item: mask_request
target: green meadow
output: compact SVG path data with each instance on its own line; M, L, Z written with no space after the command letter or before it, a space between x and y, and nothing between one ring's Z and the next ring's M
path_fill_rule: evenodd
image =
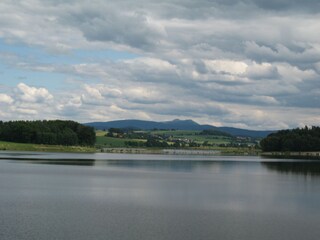
M89 153L94 152L97 150L93 147L74 146L70 146L50 145L34 144L20 143L8 142L0 141L0 150L15 151L29 151L50 152L70 152Z
M150 134L165 135L173 136L171 137L174 139L189 139L196 142L197 143L201 144L207 141L208 144L216 145L223 144L228 144L232 142L232 138L223 136L204 135L200 135L201 131L189 130L165 130L163 131L150 131Z
M222 150L225 152L235 152L239 151L237 146L241 144L253 145L256 144L255 140L251 139L240 140L236 138L230 136L210 135L201 135L201 131L185 130L165 130L143 131L135 131L135 133L145 134L143 139L140 139L129 137L129 135L124 135L121 137L111 137L107 136L108 132L99 130L96 133L96 148L124 148L129 146L125 142L147 142L147 137L160 137L160 141L167 141L168 145L173 145L175 141L191 141L196 143L200 145L199 147L188 147L188 145L185 147L195 149ZM245 147L242 146L242 151Z

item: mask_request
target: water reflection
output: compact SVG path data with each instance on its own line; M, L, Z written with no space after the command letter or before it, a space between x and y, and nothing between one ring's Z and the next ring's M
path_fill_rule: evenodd
M208 161L193 161L173 160L169 161L155 160L109 160L107 161L97 161L96 164L102 165L106 165L116 167L134 168L138 169L159 170L181 171L185 171L190 172L197 168L211 168L218 165L218 162Z
M36 164L55 165L63 165L82 166L94 166L95 164L95 160L85 159L71 159L73 160L67 159L53 159L55 160L49 159L13 159L15 162Z
M49 160L43 161L39 160L41 161L33 161L33 163L45 164L58 165L65 165L82 166L94 166L95 164L95 160Z
M159 160L103 160L65 159L13 159L17 162L29 163L36 164L61 165L87 166L108 167L124 168L137 169L158 170L163 171L161 170L179 171L190 172L196 169L200 168L205 169L220 168L223 166L231 166L231 163L223 164L219 162L207 161L194 161L172 160L165 160L167 161Z
M261 171L261 164L258 162L223 161L219 160L214 161L210 160L151 160L147 159L133 160L129 159L123 160L116 159L112 160L99 160L77 159L10 159L17 163L43 164L48 165L59 165L82 166L87 166L94 167L98 169L118 169L137 170L157 172L182 172L189 173L194 172L209 173L257 173Z
M280 173L287 174L294 174L308 176L320 176L320 162L317 162L307 161L305 162L262 162L262 165L266 167L269 170L276 171Z
M55 165L87 166L101 168L121 168L156 171L189 172L197 171L214 173L221 172L233 173L235 174L240 173L253 174L265 172L276 172L280 174L285 174L311 176L320 176L320 162L315 161L297 160L273 159L263 159L259 157L237 156L203 156L159 155L119 154L92 154L48 153L26 152L0 152L0 159L24 163Z
M44 164L63 165L91 166L124 168L148 170L159 171L189 172L191 172L198 170L209 172L231 172L236 170L242 172L253 172L261 170L261 165L267 170L276 171L282 174L289 174L309 176L320 176L320 162L263 162L260 164L255 162L222 161L217 161L205 160L199 161L169 160L165 161L161 160L92 160L86 160L80 159L76 160L64 159L54 160L41 160L31 161L34 163Z
M203 156L203 160L168 160L172 156L166 156L165 160L159 160L159 156L120 155L123 159L85 160L86 155L81 159L71 155L73 159L57 155L55 159L49 159L51 155L43 155L37 160L17 160L7 159L0 162L0 239L76 239L80 240L93 239L127 239L129 235L131 240L158 239L168 240L175 239L191 240L196 239L221 239L225 240L242 239L251 240L255 239L264 240L275 239L309 240L317 239L320 234L319 226L320 212L320 178L312 178L316 181L305 181L299 174L312 171L315 176L319 173L319 164L315 162L290 162L263 163L246 158L233 157L226 158L216 157L212 161ZM79 165L89 165L89 167L66 167L38 164ZM141 160L134 160L135 156ZM116 155L107 155L111 158Z

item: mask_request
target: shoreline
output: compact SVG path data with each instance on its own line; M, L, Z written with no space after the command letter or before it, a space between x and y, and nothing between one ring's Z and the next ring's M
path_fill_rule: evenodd
M311 152L262 152L261 155L262 157L269 158L275 158L292 159L301 159L316 160L320 160L320 151L313 151Z
M98 152L109 153L138 154L151 154L172 155L206 155L210 156L215 155L221 155L221 151L219 150L212 150L182 149L164 149L158 148L160 149L154 148L104 148L99 150L98 151Z
M170 148L171 149L165 148L102 148L97 151L98 152L104 153L135 154L150 154L173 155L188 155L211 156L256 156L260 155L260 151L247 151L244 149L236 149L232 148L220 149L192 149L188 148L182 149L176 148L178 149Z
M37 152L42 153L46 152L59 153L106 153L129 154L149 154L172 155L188 155L211 156L256 156L260 155L260 151L255 151L248 149L237 148L209 149L176 148L98 148L94 147L72 146L45 145L39 144L32 144L20 143L6 142L0 141L0 151L25 152Z
M0 141L0 150L3 151L18 151L39 152L55 152L60 153L58 152L65 153L92 153L96 152L96 148L92 147L80 146L72 146L52 145L37 144L27 143L22 143L10 142Z

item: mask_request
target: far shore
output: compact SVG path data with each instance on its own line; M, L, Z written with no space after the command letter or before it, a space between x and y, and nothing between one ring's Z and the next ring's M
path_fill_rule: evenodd
M134 148L124 147L120 148L114 147L115 148L110 147L102 148L95 147L77 146L46 145L40 144L20 143L0 141L0 151L23 151L44 152L79 153L94 153L98 152L113 153L140 154L151 154L186 155L250 155L259 155L260 151L256 149L244 148L231 147L215 148L170 148Z
M263 152L262 151L261 156L268 158L275 158L296 159L311 159L320 160L320 151L314 151L310 152Z
M221 155L238 156L255 156L260 155L266 158L302 159L320 160L320 151L308 152L261 152L257 149L241 148L234 148L230 147L220 148L215 149L211 148L204 149L200 148L180 148L176 149L172 148L167 149L163 148L102 148L79 146L71 146L49 145L35 144L17 143L0 141L0 151L21 151L44 152L76 153L97 153L101 152L105 153L142 154L153 154L176 155L190 155L217 156Z
M217 150L211 150L191 149L171 149L151 148L103 148L98 150L99 152L110 153L116 153L137 154L157 154L176 155L221 155L221 151Z
M246 155L250 155L255 156L259 155L259 151L254 151L246 149L236 148L203 149L191 148L176 148L178 149L172 148L168 149L164 148L102 148L97 150L99 151L98 152L110 153L114 153L137 154L154 154L177 155L196 155L211 156L218 155L216 156L223 155L235 155L233 156L242 155L240 156Z
M20 143L8 142L0 141L0 151L21 151L44 152L50 152L73 153L95 153L99 152L110 153L140 154L155 154L178 155L206 155L210 156L215 155L259 155L259 151L246 148L237 148L229 147L213 149L211 148L180 148L176 149L172 148L168 149L162 148L102 148L79 146L72 146L50 145L36 144Z
M269 152L251 151L247 151L244 149L226 148L222 150L220 149L176 149L172 148L168 149L156 148L102 148L100 149L92 147L72 146L67 146L45 145L2 142L0 140L0 151L17 152L34 152L71 153L105 153L128 154L153 154L168 155L211 156L260 156L265 158L286 159L297 159L316 160L320 160L320 151L312 152Z

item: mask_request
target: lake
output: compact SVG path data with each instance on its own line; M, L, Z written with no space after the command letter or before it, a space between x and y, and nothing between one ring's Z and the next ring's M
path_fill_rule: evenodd
M298 239L311 240L318 239L320 235L320 162L300 160L266 159L255 157L163 155L97 154L32 153L22 152L0 152L0 218L0 239L78 239L112 239L185 240L218 239L227 240L231 239L242 240Z

